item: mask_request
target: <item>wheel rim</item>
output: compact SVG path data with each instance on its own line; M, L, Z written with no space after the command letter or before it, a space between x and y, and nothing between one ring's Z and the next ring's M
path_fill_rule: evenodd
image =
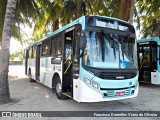
M56 86L56 91L59 95L61 93L62 89L61 84L59 82Z

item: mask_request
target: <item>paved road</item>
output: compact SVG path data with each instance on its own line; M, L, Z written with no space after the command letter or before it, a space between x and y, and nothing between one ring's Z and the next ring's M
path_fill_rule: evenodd
M9 73L9 77L11 96L14 102L8 104L2 105L0 105L0 110L3 111L9 111L7 110L13 111L17 110L18 111L160 111L160 86L153 85L147 84L140 84L140 88L138 97L132 99L128 99L116 101L103 102L91 103L79 103L71 99L65 100L61 100L57 99L56 95L52 91L51 89L41 84L36 82L32 83L29 82L28 78L24 74L23 67L21 66L10 66ZM159 119L157 118L142 118L145 119ZM91 118L83 118L86 119L93 119ZM58 119L63 119L61 118L55 118ZM102 119L107 119L105 118L99 118ZM113 118L107 118L109 119L113 119ZM69 118L64 118L67 119L71 119ZM48 118L49 120L52 118ZM119 118L115 118L114 119L118 119ZM136 119L138 118L133 118Z

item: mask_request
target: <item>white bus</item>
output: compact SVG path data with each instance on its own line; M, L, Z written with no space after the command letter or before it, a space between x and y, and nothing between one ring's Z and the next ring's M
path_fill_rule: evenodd
M126 22L121 20L109 17L101 16L83 16L70 23L58 30L48 35L25 49L25 72L29 77L31 81L38 81L43 84L53 89L59 99L65 99L69 97L79 102L91 102L106 101L123 99L135 97L137 96L139 87L138 78L137 50L135 36L135 30L133 26Z

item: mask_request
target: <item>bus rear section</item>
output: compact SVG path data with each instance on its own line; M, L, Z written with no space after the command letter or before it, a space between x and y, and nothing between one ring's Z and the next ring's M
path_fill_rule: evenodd
M160 59L159 61L160 55L160 41L159 37L154 37L150 38L147 38L139 40L137 40L138 51L138 55L139 71L139 81L142 82L154 84L160 84Z

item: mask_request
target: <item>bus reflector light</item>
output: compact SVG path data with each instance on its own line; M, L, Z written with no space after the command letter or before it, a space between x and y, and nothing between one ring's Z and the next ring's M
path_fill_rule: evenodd
M125 93L126 92L116 92L116 96L123 96Z
M75 85L76 88L78 88L78 85Z

